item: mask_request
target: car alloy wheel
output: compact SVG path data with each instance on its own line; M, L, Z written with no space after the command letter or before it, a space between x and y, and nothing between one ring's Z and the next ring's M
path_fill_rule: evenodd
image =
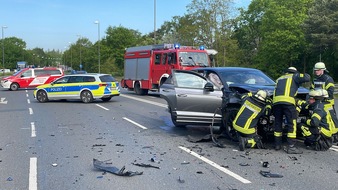
M45 91L41 90L40 89L37 93L37 100L42 103L49 101L48 100L47 93Z
M93 97L91 92L86 90L82 92L81 93L80 97L82 101L82 102L87 103L89 103L93 101Z

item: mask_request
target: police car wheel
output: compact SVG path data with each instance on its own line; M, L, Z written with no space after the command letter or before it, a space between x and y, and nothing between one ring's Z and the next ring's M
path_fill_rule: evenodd
M37 100L42 103L49 101L48 100L47 93L45 91L41 90L38 91L36 97L37 95Z
M91 93L91 92L86 90L86 91L81 92L80 99L81 97L82 102L87 103L89 103L93 101L93 97Z

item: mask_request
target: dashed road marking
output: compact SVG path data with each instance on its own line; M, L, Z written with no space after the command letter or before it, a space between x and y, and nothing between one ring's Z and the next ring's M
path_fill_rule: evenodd
M139 101L150 104L166 108L169 107L165 104L159 103L147 100L145 100L138 98L122 94L120 94L120 96L131 99Z
M29 108L29 114L32 115L33 113L33 109L31 108Z
M147 129L147 128L129 119L125 117L123 117L123 119L131 123L132 123L137 126L143 129Z
M31 122L31 137L36 137L36 132L35 123L33 122Z
M35 157L31 157L30 160L29 178L29 190L37 190L37 158Z
M105 107L98 104L94 104L97 106L103 109L108 111L109 109Z

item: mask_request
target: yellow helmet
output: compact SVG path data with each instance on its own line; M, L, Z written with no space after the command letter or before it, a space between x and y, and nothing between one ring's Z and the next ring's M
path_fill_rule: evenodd
M257 91L257 92L254 96L258 98L260 100L265 101L267 96L267 92L263 90L261 90Z
M326 70L326 67L324 63L322 62L317 62L314 66L314 70Z

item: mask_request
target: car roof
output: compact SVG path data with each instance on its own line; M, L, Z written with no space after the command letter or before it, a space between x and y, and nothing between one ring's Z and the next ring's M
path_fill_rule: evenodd
M88 73L84 74L69 74L64 76L96 76L100 77L101 76L110 75L110 74L96 73Z
M221 71L240 71L247 70L245 71L252 70L259 70L254 68L240 67L204 67L202 68L197 68L192 70L201 70L205 71L205 70L218 72Z

